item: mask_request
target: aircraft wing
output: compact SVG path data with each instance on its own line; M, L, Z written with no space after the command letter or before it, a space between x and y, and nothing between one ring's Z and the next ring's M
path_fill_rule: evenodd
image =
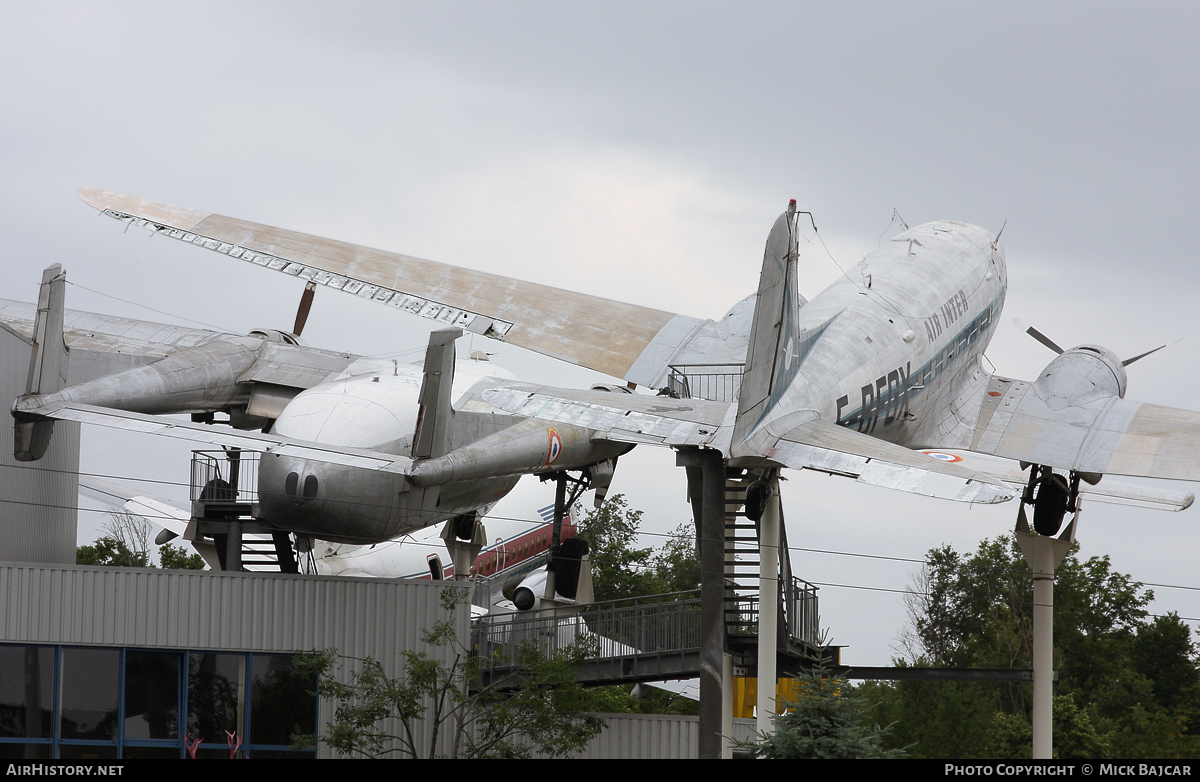
M1200 481L1200 413L1132 401L1114 396L1101 396L1082 404L1053 407L1037 395L1032 383L993 376L990 380L968 450L1068 470L1114 475Z
M178 536L184 536L192 512L179 507L170 500L136 489L89 476L79 477L79 494L85 496L116 509L124 510L147 519Z
M860 482L929 496L970 502L993 503L1011 500L1016 492L983 474L803 414L792 421L793 426L781 434L767 435L760 450L762 463L848 476ZM509 413L597 429L598 436L622 442L658 444L675 447L699 446L718 449L728 457L736 407L729 403L604 392L575 391L522 384L514 384L483 391L484 400Z
M64 340L70 352L68 385L75 385L156 361L173 354L224 337L222 333L205 329L190 328L66 309L64 313ZM263 383L297 389L304 389L338 376L360 362L363 366L370 361L357 355L277 342L264 342L255 361L238 380L244 383ZM27 340L32 339L35 304L0 299L0 325Z
M71 352L71 360L68 366L69 383L73 385L157 360L179 351L197 346L217 336L217 332L204 329L181 327L66 309L64 313L64 339ZM0 325L28 341L32 339L36 304L0 299Z
M526 384L511 384L486 390L482 394L485 401L507 412L523 417L570 424L596 430L600 437L620 442L656 444L678 447L686 446L721 447L720 438L724 437L727 451L729 432L721 429L732 425L730 403L599 391L579 391Z
M1106 476L1100 483L1094 486L1081 481L1079 487L1080 494L1087 498L1098 502L1173 511L1180 511L1190 507L1194 500L1194 494L1121 481ZM1020 462L1011 459L956 449L923 449L921 453L986 474L1019 490L1023 489L1030 477L1028 467L1022 469Z
M424 317L644 385L657 386L665 376L668 363L707 321L430 261L100 190L78 190L78 194L87 204L114 218L146 227L158 233L401 309Z

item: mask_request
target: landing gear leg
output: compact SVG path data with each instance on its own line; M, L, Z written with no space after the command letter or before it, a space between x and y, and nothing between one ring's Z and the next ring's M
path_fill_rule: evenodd
M1059 532L1066 514L1069 510L1077 515L1079 506L1078 497L1080 476L1072 471L1069 478L1054 472L1052 468L1045 466L1032 465L1029 481L1022 496L1019 512L1019 520L1025 518L1025 505L1029 504L1034 506L1033 528L1042 536L1053 536Z
M567 511L590 485L583 475L578 479L571 478L566 471L560 471L547 478L555 480L555 497L551 544L547 564L547 575L543 601L554 601L556 591L555 561L560 557L562 539L562 524ZM569 481L577 484L568 497L567 485Z
M486 542L486 532L477 512L461 515L446 522L441 535L450 555L453 564L456 582L469 580L472 565Z

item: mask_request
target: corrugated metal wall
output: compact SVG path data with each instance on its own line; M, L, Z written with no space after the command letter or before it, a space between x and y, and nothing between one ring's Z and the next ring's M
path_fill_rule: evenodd
M699 759L698 717L687 716L626 714L602 714L608 726L598 737L592 740L578 758L585 759ZM745 741L753 737L755 720L734 719L733 739Z
M428 581L341 578L294 575L0 563L0 643L125 647L282 653L335 648L347 658L374 657L393 677L403 670L405 650L422 650L445 661L452 650L431 648L422 643L421 635L445 618L440 595L447 584ZM698 723L695 717L644 715L603 715L610 726L580 754L579 758L686 759L698 757ZM458 610L454 618L459 639L469 639L469 611ZM735 738L748 739L753 731L753 720L736 720ZM443 726L438 752L449 754L450 726ZM332 703L321 704L320 730L332 715ZM416 738L420 747L428 746L427 724ZM345 682L353 665L339 672ZM320 756L332 755L323 747Z
M345 657L379 659L388 675L398 675L403 669L405 650L424 650L432 657L449 659L450 649L427 647L420 636L446 617L440 601L445 584L426 581L340 578L291 575L0 563L0 643L51 644L268 652L293 652L335 648ZM469 610L458 610L454 616L459 639L469 640ZM323 703L320 729L332 713L331 704ZM442 740L440 752L449 752L449 744ZM350 666L341 672L343 680L349 675Z
M0 561L47 562L65 564L74 564L77 528L79 449L79 423L58 421L54 425L54 433L47 455L37 462L21 463L13 458L13 429L10 415L3 415L0 421ZM15 399L25 392L30 356L30 343L0 324L0 407L7 411Z

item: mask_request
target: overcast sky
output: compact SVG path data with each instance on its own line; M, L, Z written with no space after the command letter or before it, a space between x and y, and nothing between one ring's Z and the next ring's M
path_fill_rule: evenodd
M910 225L942 218L1004 229L1010 284L1005 316L987 356L1000 374L1032 379L1053 356L1010 323L1021 316L1063 344L1100 343L1127 357L1176 338L1184 341L1130 368L1130 398L1195 409L1198 269L1196 265L1200 5L1179 3L721 3L214 2L201 3L44 2L0 5L0 83L4 297L32 301L42 267L58 261L68 270L68 307L242 333L256 327L290 328L301 288L296 280L99 218L73 195L76 187L102 188L713 319L755 288L767 230L791 197L813 213L823 238L843 267L875 248L896 209ZM822 621L851 664L886 665L905 619L900 594L917 564L842 555L850 553L917 559L945 542L965 551L1012 528L1017 506L974 508L793 472L784 487L789 540L793 551L795 573L821 585ZM1153 611L1199 619L1200 507L1175 514L1090 505L1079 530L1084 556L1110 555L1115 568L1139 580L1194 589L1157 588ZM429 323L328 290L320 290L304 337L315 346L390 355L424 346ZM189 445L85 428L82 471L186 482ZM614 487L645 511L646 531L664 533L691 517L673 454L642 447L621 462ZM596 376L490 342L495 360L531 381L581 386ZM818 244L802 244L802 292L813 297L840 273ZM527 479L496 512L524 519L553 499L552 487Z

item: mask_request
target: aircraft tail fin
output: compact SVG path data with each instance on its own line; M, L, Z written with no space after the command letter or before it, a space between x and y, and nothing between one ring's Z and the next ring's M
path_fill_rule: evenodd
M65 274L58 263L44 270L40 290L33 332L33 341L25 396L55 393L66 387L69 352L63 337L63 328L65 305ZM14 419L14 457L20 461L36 461L45 455L53 431L53 419L26 421Z
M452 389L455 367L455 340L463 334L462 329L452 328L434 331L430 335L424 366L424 375L419 401L418 423L414 434L412 459L429 459L445 455L451 449L449 436L452 416Z
M793 199L786 210L775 222L767 239L743 376L739 394L738 410L733 437L734 444L743 441L772 404L773 395L787 386L781 371L787 368L781 358L788 348L789 330L794 330L799 305L796 272L797 249L795 224L796 203Z

